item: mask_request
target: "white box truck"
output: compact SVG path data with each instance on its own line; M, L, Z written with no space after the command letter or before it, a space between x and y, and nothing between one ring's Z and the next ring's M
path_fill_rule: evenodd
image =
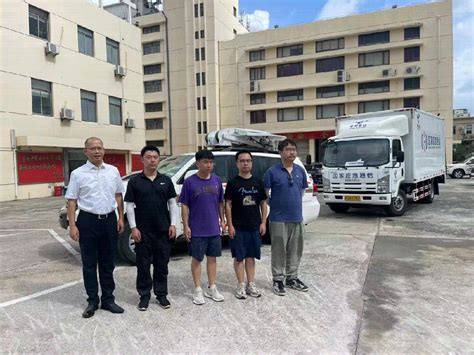
M347 212L350 207L375 206L383 206L389 216L400 216L405 213L408 199L432 204L435 194L439 194L438 184L445 182L446 167L445 158L445 133L444 119L414 108L403 109L383 111L339 117L336 120L336 136L330 138L326 143L323 164L323 196L326 203L334 212L341 213Z

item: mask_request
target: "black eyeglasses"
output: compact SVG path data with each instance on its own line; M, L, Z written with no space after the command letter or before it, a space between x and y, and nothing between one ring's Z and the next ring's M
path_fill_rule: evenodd
M293 176L289 174L288 176L288 180L289 186L293 186L294 182L293 180Z

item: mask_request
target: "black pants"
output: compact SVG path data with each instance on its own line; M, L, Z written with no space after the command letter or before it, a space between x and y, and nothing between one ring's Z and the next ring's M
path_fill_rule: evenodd
M167 295L167 287L168 265L171 249L171 240L168 236L168 231L161 231L154 233L141 231L141 236L142 240L135 245L137 272L137 281L136 285L138 293L140 297L150 299L152 287L157 297ZM153 280L150 273L151 264L153 264Z
M118 240L117 223L117 219L115 213L110 213L106 219L100 219L95 215L80 211L77 221L77 225L80 235L79 241L83 267L83 276L86 292L88 296L87 303L99 305L97 270L97 265L98 267L100 284L102 293L101 298L102 305L114 301L113 292L115 288L113 273L115 265L114 258Z

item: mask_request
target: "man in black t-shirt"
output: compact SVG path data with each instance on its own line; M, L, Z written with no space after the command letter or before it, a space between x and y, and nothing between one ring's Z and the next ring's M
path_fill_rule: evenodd
M176 194L173 183L169 177L158 173L157 169L159 162L159 150L155 146L147 145L141 151L141 158L144 168L143 172L129 180L125 197L127 203L127 218L132 231L131 236L135 243L137 274L137 282L136 286L140 297L138 308L141 312L147 310L151 296L152 286L160 306L165 309L170 307L170 303L167 298L167 287L168 265L171 249L171 240L176 237L176 229L177 211ZM150 267L153 262L153 280L150 274Z
M267 206L266 202L267 196L262 181L252 176L252 156L249 150L242 150L236 153L236 162L239 174L227 183L225 194L225 209L230 239L231 252L234 259L234 267L238 282L237 288L234 295L239 299L246 299L248 295L256 298L262 296L255 284L255 258L260 259L261 236L265 234L266 230ZM245 282L245 273L247 277L247 285Z

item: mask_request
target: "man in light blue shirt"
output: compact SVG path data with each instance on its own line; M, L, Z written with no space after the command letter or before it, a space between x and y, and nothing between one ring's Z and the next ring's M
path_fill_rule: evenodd
M307 291L308 287L298 278L298 271L303 249L304 227L302 209L302 198L308 185L305 169L294 163L297 155L297 147L295 142L289 139L285 139L278 144L278 149L281 156L281 162L268 169L264 176L264 185L267 190L271 190L269 202L270 208L269 222L271 241L271 260L273 280L273 290L275 294L282 296L286 295L285 286L300 291Z
M99 306L97 271L98 267L101 290L101 308L114 313L123 313L123 309L115 303L113 293L115 286L113 276L114 266L114 256L117 245L118 235L124 230L123 213L123 196L124 188L117 168L102 161L105 153L102 140L96 137L90 137L85 142L84 154L88 157L87 163L72 172L66 195L68 202L68 216L70 232L70 236L74 241L79 241L81 252L84 283L88 299L88 305L82 314L84 318L92 317ZM80 211L76 223L75 214L77 207ZM118 219L114 210L118 209Z

